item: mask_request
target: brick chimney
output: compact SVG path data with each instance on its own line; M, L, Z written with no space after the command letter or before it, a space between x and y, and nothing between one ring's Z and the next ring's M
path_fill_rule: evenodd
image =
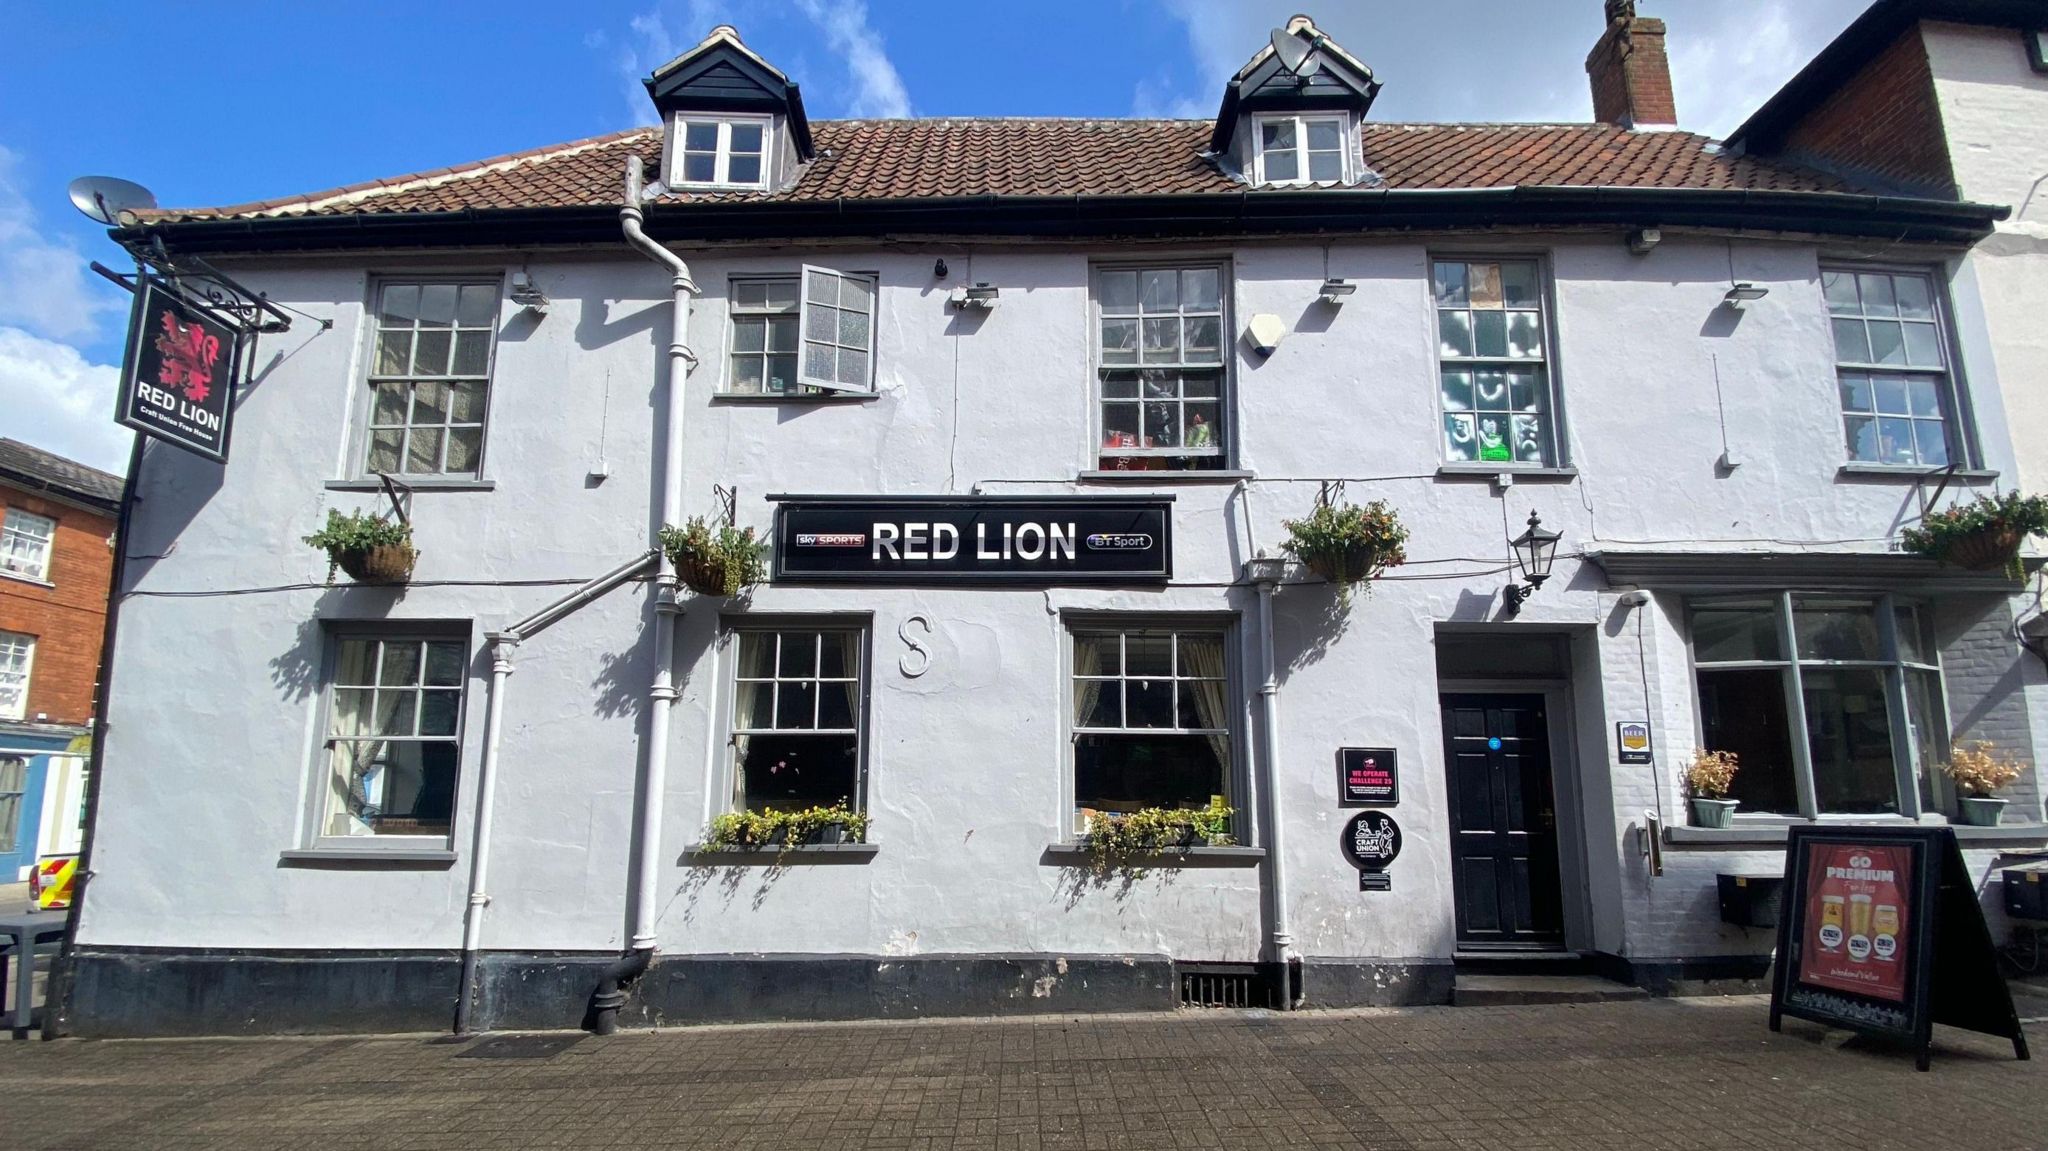
M1636 16L1634 0L1605 0L1607 27L1585 61L1590 81L1596 120L1636 129L1674 128L1678 122L1665 47L1665 22Z

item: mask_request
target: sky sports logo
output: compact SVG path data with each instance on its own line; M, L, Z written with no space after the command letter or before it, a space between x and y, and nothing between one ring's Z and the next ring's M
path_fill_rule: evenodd
M867 543L867 533L851 532L849 533L799 533L796 537L796 545L802 547L849 548L864 548Z

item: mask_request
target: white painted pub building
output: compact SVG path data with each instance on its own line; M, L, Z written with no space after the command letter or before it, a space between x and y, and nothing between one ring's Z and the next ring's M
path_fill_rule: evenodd
M137 478L97 817L63 1020L80 1035L528 1027L1128 1009L1220 1000L1311 1006L1448 1002L1459 970L1578 968L1662 993L1763 972L1773 932L1723 918L1718 877L1775 877L1790 824L1945 822L1958 808L1939 767L1955 741L1985 739L2029 765L2048 753L2048 684L2014 631L2023 583L1899 553L1922 509L2013 486L2014 448L1971 252L2007 209L1888 190L1674 129L1662 24L1619 2L1588 64L1600 122L1558 126L1379 122L1371 67L1299 18L1231 78L1214 121L975 119L809 122L797 86L723 27L647 80L661 125L299 198L147 214L117 235L204 257L311 321L259 343L224 466L153 444ZM1285 527L1324 500L1385 501L1410 530L1406 562L1348 599L1282 551ZM770 577L733 598L688 592L653 546L660 525L726 514L773 537ZM400 487L419 555L409 584L328 583L327 556L299 542L333 510L389 510L381 476ZM1228 839L1107 868L1084 845L1087 813L1209 806L1230 807ZM718 815L841 802L866 815L863 841L714 852L705 839ZM1399 825L1399 855L1366 873L1345 850L1347 748L1393 775L1369 802ZM2039 773L2028 771L1999 827L1959 829L1980 882L2003 851L2048 843ZM1697 746L1739 755L1731 828L1694 826L1681 777ZM1549 577L1533 588L1511 555L1533 512L1559 539Z

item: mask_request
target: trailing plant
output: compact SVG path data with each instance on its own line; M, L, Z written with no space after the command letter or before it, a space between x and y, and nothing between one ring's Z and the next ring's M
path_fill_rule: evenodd
M1348 604L1350 585L1378 577L1385 569L1403 564L1408 533L1394 510L1381 499L1362 506L1321 501L1305 519L1282 522L1290 536L1283 546L1313 571L1337 585L1340 601Z
M1901 548L1910 553L1967 567L1986 568L2000 566L2015 580L2023 575L2016 550L2027 536L2048 534L2048 496L2027 495L2014 491L1995 496L1981 495L1970 501L1924 515L1920 523L1901 532Z
M1948 762L1941 769L1967 797L1990 798L1994 792L2016 781L2024 774L2025 767L2017 761L1998 757L1995 743L1988 740L1977 740L1968 745L1953 748Z
M688 585L701 594L731 596L766 577L765 555L768 547L767 540L757 538L752 527L741 529L727 523L714 528L702 517L691 517L684 526L664 525L660 531L660 545Z
M1091 812L1083 845L1101 861L1126 867L1134 857L1151 853L1176 851L1191 846L1228 846L1236 842L1229 831L1234 810L1223 803L1221 797L1213 797L1208 807L1197 809L1145 808L1127 813Z
M412 533L409 523L388 519L366 512L343 512L330 508L322 528L302 538L305 543L326 552L330 560L328 582L332 584L336 570L343 564L343 556L364 555L379 547L400 547L411 550Z
M725 850L769 846L797 846L811 841L824 829L834 824L844 824L848 842L864 842L870 819L865 813L853 810L847 800L828 806L816 806L798 811L765 810L728 812L714 817L705 834L706 847Z
M1715 800L1725 799L1739 770L1739 758L1734 752L1697 749L1686 771L1686 782L1692 798Z

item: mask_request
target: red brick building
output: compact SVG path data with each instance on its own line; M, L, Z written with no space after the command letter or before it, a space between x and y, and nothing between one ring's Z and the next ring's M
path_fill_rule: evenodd
M0 439L0 722L84 725L91 718L113 557L111 545L121 488L121 478L9 439Z

